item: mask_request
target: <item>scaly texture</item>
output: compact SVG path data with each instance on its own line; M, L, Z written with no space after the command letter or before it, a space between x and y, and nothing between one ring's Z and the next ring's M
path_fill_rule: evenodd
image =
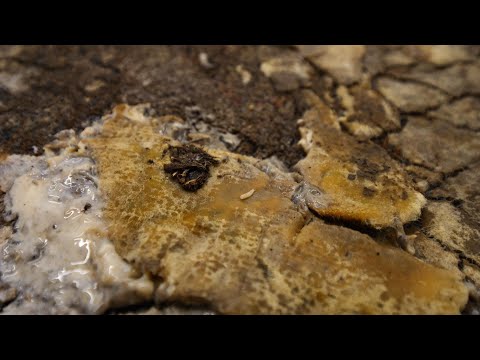
M309 216L292 202L291 198L298 185L289 175L255 159L218 150L204 149L220 163L211 169L211 178L195 193L185 191L164 173L161 165L169 162L168 152L164 151L175 140L159 135L155 129L154 122L119 106L113 115L106 119L102 133L86 141L97 163L100 178L99 183L106 201L104 216L109 224L109 234L119 253L139 268L152 273L162 279L156 294L157 301L207 304L221 313L275 314L350 313L457 313L467 301L467 291L458 276L423 263L401 250L377 244L369 237L352 230L325 224L314 218L304 225ZM256 191L244 201L239 197L252 189Z
M301 122L302 144L308 153L307 157L299 162L296 166L307 182L317 187L321 193L317 202L311 202L310 208L320 215L362 222L378 228L393 226L399 221L403 223L414 220L420 215L420 211L425 202L423 195L415 191L407 175L401 168L399 164L391 158L384 149L373 143L367 142L361 143L330 125L332 121L328 118L317 116L304 116Z

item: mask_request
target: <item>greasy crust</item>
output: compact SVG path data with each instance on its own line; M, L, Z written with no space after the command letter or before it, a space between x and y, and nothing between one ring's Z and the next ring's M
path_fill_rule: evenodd
M218 166L212 167L210 180L194 193L183 190L162 171L157 170L170 160L164 153L173 141L158 134L147 120L132 122L124 116L124 106L106 120L101 135L86 140L98 165L100 187L105 195L106 204L104 215L109 224L109 234L118 252L138 268L151 273L162 280L155 296L158 303L173 302L205 304L221 313L285 314L352 313L458 313L467 301L468 292L458 275L426 264L399 249L379 245L368 236L349 229L323 224L319 219L307 220L310 216L293 203L291 199L298 184L292 178L271 176L260 170L258 160L224 151L210 150L210 155L220 160ZM247 200L239 198L252 189L256 190ZM152 159L156 165L149 164L147 159Z
M297 163L296 168L305 178L309 182L322 192L324 200L318 204L310 204L310 208L321 216L329 216L341 219L359 221L377 228L393 226L398 219L402 224L417 219L425 202L424 196L415 190L411 180L398 163L380 146L371 142L358 142L332 125L332 121L328 118L312 115L308 112L300 122L300 130L302 134L302 144L308 153L306 157Z
M358 230L376 238L372 248L382 243L395 243L385 236L392 224L401 235L403 224L419 259L441 268L470 285L470 302L464 311L478 314L479 264L478 234L480 230L478 177L480 46L420 45L362 46L308 45L294 48L282 46L137 46L133 52L130 47L107 46L0 46L0 163L11 153L42 155L42 146L53 139L53 134L64 129L82 130L119 102L134 104L150 102L152 106L143 108L136 117L164 115L179 125L179 137L171 134L174 139L182 141L182 126L194 126L194 131L184 137L222 162L207 169L192 169L190 173L166 173L163 167L170 162L167 147L180 147L180 142L165 138L161 141L148 130L149 121L138 121L117 119L119 127L107 125L98 139L106 139L104 148L98 143L98 163L107 159L117 166L133 163L127 172L108 168L104 197L113 194L116 202L108 207L118 250L127 254L134 250L142 227L162 220L165 213L188 211L192 219L211 217L222 219L223 211L242 202L258 216L276 214L279 208L258 210L258 197L267 204L281 196L275 191L267 196L250 182L234 191L241 181L231 183L239 174L248 173L246 179L263 178L268 189L278 188L282 197L295 200L292 212L302 214L288 238L294 243L309 226L305 224L312 213L341 227L314 226L313 242L318 237L323 244L344 230L346 239L357 238ZM180 246L162 248L161 255L145 255L167 241L156 227L147 243L139 252L138 266L153 272L165 286L157 293L158 301L201 302L222 308L223 296L206 289L207 281L199 285L185 284L176 263L167 261L175 251L182 254L186 270L192 264L191 253ZM78 154L77 139L68 145L70 130L45 147L46 152L54 155L66 147L72 156ZM215 153L210 149L223 149L260 159L275 155L274 163L282 162L288 167L272 173L272 164L223 152ZM250 273L256 265L264 276L274 273L285 255L271 266L263 259L250 265ZM157 176L172 186L142 194ZM7 180L2 176L2 190L6 193L15 176L7 165ZM1 234L9 234L15 220L7 216L9 221L0 220ZM224 180L227 189L219 195L211 190ZM208 201L218 197L229 200L219 208ZM303 157L296 169L304 175L284 176ZM206 235L209 250L223 248ZM144 214L138 201L154 207ZM234 217L241 232L245 226L243 218ZM212 206L218 211L207 215L203 206ZM187 243L197 247L206 242L190 239ZM123 106L124 114L137 113L131 107ZM224 177L222 170L229 166L233 175ZM324 297L318 311L328 311ZM461 288L453 302L460 307ZM166 226L175 232L181 221ZM202 221L195 229L200 233L206 230ZM288 216L282 218L285 228L291 226ZM266 295L270 306L279 303ZM210 135L206 124L218 130ZM109 145L119 154L107 154ZM316 251L304 244L300 250ZM332 292L342 284L332 282ZM229 162L234 157L242 166ZM133 128L134 139L127 139ZM418 312L434 310L423 307ZM305 314L306 306L297 311ZM220 138L227 132L231 138ZM297 261L308 259L309 253Z

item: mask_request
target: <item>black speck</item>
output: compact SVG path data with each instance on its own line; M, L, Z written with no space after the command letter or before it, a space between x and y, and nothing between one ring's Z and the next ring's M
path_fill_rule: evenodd
M363 195L366 197L373 197L373 195L374 195L376 191L372 189L365 187L363 189Z
M456 207L460 206L463 202L464 201L460 199L456 199L452 201L452 205Z
M153 164L156 163L152 160L150 159L146 162L149 164Z
M198 147L191 145L184 145L179 147L169 147L171 163L164 165L164 171L169 174L176 181L187 191L195 191L201 188L207 181L210 175L209 170L210 166L218 164L218 160L214 158Z
M93 206L89 203L86 203L83 210L85 212L86 212Z

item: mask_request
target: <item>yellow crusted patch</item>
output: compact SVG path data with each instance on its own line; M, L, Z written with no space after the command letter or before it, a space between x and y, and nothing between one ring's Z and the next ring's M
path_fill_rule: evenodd
M100 187L106 203L104 217L109 225L109 235L119 253L139 268L162 278L156 293L156 301L180 301L184 303L205 303L223 313L302 313L458 313L467 301L467 291L460 278L446 271L423 263L401 250L380 245L367 236L352 230L325 224L315 218L305 226L308 215L298 209L291 200L297 183L287 176L274 176L260 170L259 161L253 158L216 150L204 149L219 161L219 165L211 168L211 176L205 185L196 192L186 192L163 171L163 165L169 161L167 147L173 140L159 135L153 122L135 121L118 112L105 121L103 133L84 141L92 150L98 167ZM352 197L360 196L356 187L340 179L345 170L325 163L321 169L323 187L336 192L336 185ZM241 196L253 189L254 195L242 201ZM380 216L375 212L365 212L364 217Z
M310 206L312 210L321 215L332 216L344 219L364 222L374 227L379 228L393 226L397 219L404 223L417 219L426 201L422 194L415 191L407 175L394 160L390 158L384 149L373 143L367 142L360 143L350 136L331 126L329 119L326 123L322 117L313 117L309 115L303 118L300 131L304 136L300 144L308 143L306 137L309 136L309 146L304 148L308 152L307 156L296 165L297 170L304 176L306 181L319 188L326 200L321 206Z

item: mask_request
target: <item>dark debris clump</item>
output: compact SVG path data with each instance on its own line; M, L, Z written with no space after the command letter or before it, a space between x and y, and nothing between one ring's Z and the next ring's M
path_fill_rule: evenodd
M210 175L209 170L211 165L216 165L220 162L213 157L198 147L189 144L176 147L171 146L168 149L170 156L171 162L164 165L164 171L169 174L176 181L187 191L196 191L202 187L207 181Z

